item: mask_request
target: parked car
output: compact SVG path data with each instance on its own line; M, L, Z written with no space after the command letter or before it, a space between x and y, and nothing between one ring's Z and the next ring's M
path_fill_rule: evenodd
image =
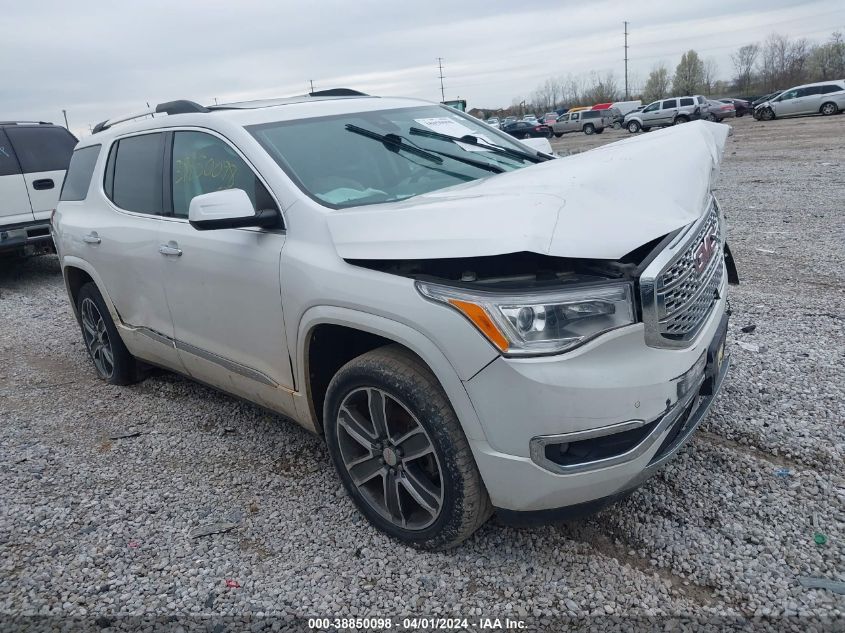
M708 112L705 118L713 122L720 122L727 118L732 118L736 116L736 110L733 104L715 100L707 100Z
M501 123L498 117L491 117L486 120L487 124L500 129Z
M770 120L780 117L814 114L831 115L836 114L845 108L845 80L819 82L800 86L784 91L777 96L756 106L755 111L759 111L757 118L764 120Z
M519 120L518 117L514 116L507 116L502 122L502 127L511 123L515 122Z
M49 219L58 201L59 193L77 139L66 128L43 122L8 122L0 122L0 254L28 254L52 248Z
M553 126L552 131L556 137L560 138L563 134L573 132L582 132L587 135L603 133L605 127L612 125L612 121L609 116L607 110L580 110L573 112L571 111L559 117Z
M377 529L419 548L443 549L466 539L495 512L504 520L549 519L600 507L647 480L678 452L702 420L721 386L730 361L725 347L728 279L723 211L708 190L728 133L720 126L684 125L647 144L637 141L554 160L453 108L409 99L374 98L351 91L334 90L296 98L205 107L184 100L157 105L155 118L105 120L74 151L52 226L66 288L96 375L113 386L141 381L146 365L164 367L277 412L323 437L342 485L361 512ZM630 176L621 184L606 176L616 168ZM649 182L632 197L630 182Z
M511 123L503 126L502 131L514 137L522 139L542 137L549 138L551 135L551 128L536 121L524 120Z
M687 122L705 117L709 114L707 101L705 97L701 95L674 97L653 102L640 111L632 112L625 116L623 125L633 134L641 130L646 131L654 127L663 127Z
M753 109L750 102L742 99L734 98L725 98L718 100L724 103L729 103L733 105L735 110L735 116L738 118L751 113Z
M555 123L559 115L555 112L546 112L543 116L540 122L546 125L551 126Z

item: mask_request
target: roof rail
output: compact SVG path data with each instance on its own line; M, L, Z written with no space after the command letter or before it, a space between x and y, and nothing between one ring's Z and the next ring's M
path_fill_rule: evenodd
M0 125L16 125L20 124L35 125L52 125L52 122L42 121L36 121L0 121Z
M345 88L336 88L330 89L310 92L309 96L313 97L336 96L370 96L365 93L353 89Z
M157 113L164 113L170 115L190 113L206 113L212 111L192 101L186 100L177 100L158 104L155 108L151 108L140 112L101 122L94 126L92 133L95 134L111 127L116 124L148 116L153 116Z

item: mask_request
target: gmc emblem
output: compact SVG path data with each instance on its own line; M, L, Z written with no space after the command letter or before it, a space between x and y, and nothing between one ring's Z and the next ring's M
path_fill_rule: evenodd
M702 273L707 267L717 249L718 240L716 227L713 227L704 237L702 241L696 249L694 255L694 261L697 272Z

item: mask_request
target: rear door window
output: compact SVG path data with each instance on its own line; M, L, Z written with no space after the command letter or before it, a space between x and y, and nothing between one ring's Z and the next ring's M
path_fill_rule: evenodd
M51 126L18 126L5 129L16 153L23 173L29 173L66 170L77 141L75 137L64 128Z
M21 172L15 153L4 131L0 128L0 176L15 175L20 174Z
M95 145L76 150L72 155L60 196L61 201L80 201L86 198L101 146Z
M164 135L160 133L152 133L120 139L112 148L104 186L109 196L118 207L133 212L156 215L163 214L163 163Z
M680 105L683 106L692 106L696 103L695 102L693 98L684 98L680 99Z

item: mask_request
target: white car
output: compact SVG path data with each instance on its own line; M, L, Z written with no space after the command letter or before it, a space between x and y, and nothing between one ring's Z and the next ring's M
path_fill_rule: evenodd
M40 249L52 247L49 218L58 201L59 193L70 158L77 140L66 128L43 122L0 122L0 254L28 254Z
M736 271L725 264L725 219L710 190L728 128L701 122L556 160L452 108L413 99L379 98L339 90L298 98L210 107L182 101L159 105L155 119L104 121L75 150L53 227L67 290L97 375L115 385L141 380L148 364L167 368L275 411L324 437L340 480L361 512L382 531L421 548L444 548L460 543L496 512L505 520L560 518L600 507L637 486L677 453L702 419L725 377L726 284ZM605 174L620 168L645 189L609 185Z
M764 120L771 120L775 118L802 115L814 114L833 115L845 109L845 80L819 82L800 86L782 92L772 99L765 102L755 107L755 117Z

